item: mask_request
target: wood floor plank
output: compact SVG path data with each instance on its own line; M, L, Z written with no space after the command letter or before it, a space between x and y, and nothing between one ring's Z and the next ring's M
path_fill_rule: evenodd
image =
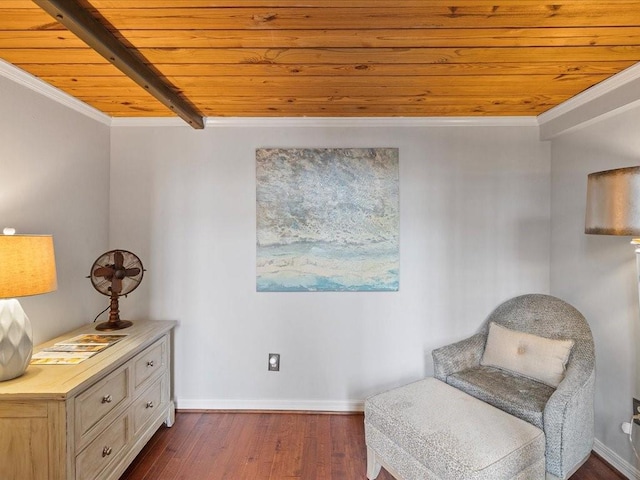
M211 412L178 412L174 427L161 427L119 480L346 480L358 480L366 478L366 451L362 414L277 413ZM593 453L588 461L569 480L620 480L626 478ZM383 468L376 480L395 480Z
M199 435L194 435L194 431L199 428L206 429L206 431L214 431L220 421L219 417L212 417L196 414L196 420L184 439L183 443L179 446L170 445L166 450L167 458L158 463L157 467L150 470L145 480L150 480L158 478L163 478L166 480L173 480L177 478L182 469L182 465L187 464L192 453L198 446Z
M219 422L201 426L198 433L197 446L190 454L186 465L180 467L181 474L176 478L181 480L194 479L221 479L225 466L233 453L235 446L234 441L241 423L235 423L236 418L234 414L228 413L223 413L219 415ZM205 417L210 416L206 413Z
M331 433L331 422L332 416L326 415L321 415L318 419L317 429L314 433L317 440L317 458L315 476L315 480L322 480L330 478L330 470L331 466L330 461L330 456L332 445L330 431Z
M271 471L270 478L295 479L300 479L300 470L302 458L301 453L301 449L303 445L303 436L300 430L300 421L299 416L290 415L280 423L277 436L275 453Z
M317 466L319 458L318 456L319 452L318 444L319 442L318 433L319 415L312 415L305 426L304 439L302 451L301 479L317 480Z
M180 422L175 424L171 429L165 428L158 431L147 444L137 457L135 462L131 465L125 474L129 480L142 480L153 479L164 467L169 460L178 452L188 450L188 443L190 439L190 433L195 426L201 420L201 415L197 414L191 415L181 415ZM165 476L165 480L169 479Z
M224 472L220 478L227 480L232 480L238 478L258 478L259 470L260 447L265 441L265 434L267 429L264 423L261 419L262 415L252 415L245 418L240 427L237 435L233 436L230 440L234 442L234 453L230 456L230 460L226 463Z

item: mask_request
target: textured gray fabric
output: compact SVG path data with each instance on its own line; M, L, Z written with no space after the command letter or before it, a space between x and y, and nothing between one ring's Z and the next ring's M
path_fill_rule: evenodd
M468 393L496 407L531 423L542 430L543 427L543 412L544 408L555 389L549 386L519 375L493 367L480 366L452 374L447 379L447 383Z
M512 416L434 378L429 378L369 398L365 403L365 432L367 447L371 449L405 479L464 479L491 480L521 478L525 479L544 478L544 458L545 442L543 432L529 423Z
M479 365L483 354L486 341L486 334L477 334L469 338L434 350L432 354L434 361L434 377L440 380L445 381L450 374L465 370Z
M468 339L433 351L434 369L438 378L454 383L453 375L479 365L484 346L480 347L481 352L478 356L478 343L485 342L490 322L495 322L508 328L554 339L573 339L575 343L568 361L564 379L551 395L543 410L542 419L546 440L546 468L549 473L563 480L588 456L593 444L593 406L595 375L595 353L592 335L586 320L574 307L555 297L538 294L531 294L513 298L498 306L483 323L479 333ZM482 389L478 386L463 386L459 387L473 395ZM497 395L490 401L496 404L501 402ZM464 351L466 345L470 351ZM473 363L478 358L478 365ZM468 375L466 381L471 382ZM517 387L504 387L508 389Z
M367 441L371 443L367 448L374 450L379 457L384 458L387 465L392 466L394 473L398 475L397 480L470 480L478 477L467 476L443 477L431 470L390 440L383 434L372 426L365 424ZM505 477L495 476L491 480L530 480L543 479L550 480L549 476L545 476L545 459L540 446L541 452L538 460L520 471L515 473L513 477ZM378 451L385 452L385 456L377 454Z

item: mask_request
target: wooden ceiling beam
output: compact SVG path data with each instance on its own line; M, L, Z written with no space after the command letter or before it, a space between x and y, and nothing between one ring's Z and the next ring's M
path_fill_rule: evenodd
M201 114L190 104L179 95L168 85L146 64L136 56L90 13L75 1L67 0L32 0L39 6L86 43L173 112L179 116L195 129L204 129L204 120Z

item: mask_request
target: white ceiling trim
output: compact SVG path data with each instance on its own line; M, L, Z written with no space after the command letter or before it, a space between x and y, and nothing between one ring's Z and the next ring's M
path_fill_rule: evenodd
M520 127L524 126L537 127L536 117L528 116L524 117L245 117L207 117L205 126L218 127L222 126L245 127L383 127L387 128L400 127L439 127L462 126L481 126Z
M190 128L192 127L179 117L111 117L111 125L114 127L186 127Z
M387 128L400 127L439 127L462 126L538 127L536 117L530 116L524 117L207 117L205 121L205 127L257 127L261 128L270 127L327 127L383 127ZM153 118L147 117L113 117L112 126L140 127L187 126L182 120L176 117Z
M607 108L603 113L591 116L584 115L584 120L577 122L568 121L567 124L559 127L555 125L551 122L540 125L540 140L551 140L561 135L570 133L600 122L629 110L640 107L640 97L637 100L628 102L618 107Z
M559 117L580 106L584 105L605 94L617 89L633 80L640 78L640 63L637 63L578 94L538 116L540 125Z
M638 86L640 82L640 63L637 63L582 92L569 99L537 117L540 128L540 135L542 140L549 140L561 134L576 130L629 108L635 105L640 99L640 90Z
M52 86L40 79L5 61L0 58L0 75L36 92L54 101L104 124L111 125L111 117L68 94Z

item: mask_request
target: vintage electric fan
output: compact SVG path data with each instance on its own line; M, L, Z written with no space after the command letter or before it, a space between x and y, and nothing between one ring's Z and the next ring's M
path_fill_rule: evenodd
M108 321L97 325L96 329L103 331L119 330L131 326L133 322L119 319L119 297L127 295L138 287L142 279L144 271L141 260L134 254L125 250L112 250L101 255L93 264L89 277L94 288L102 294L111 297L109 317Z

